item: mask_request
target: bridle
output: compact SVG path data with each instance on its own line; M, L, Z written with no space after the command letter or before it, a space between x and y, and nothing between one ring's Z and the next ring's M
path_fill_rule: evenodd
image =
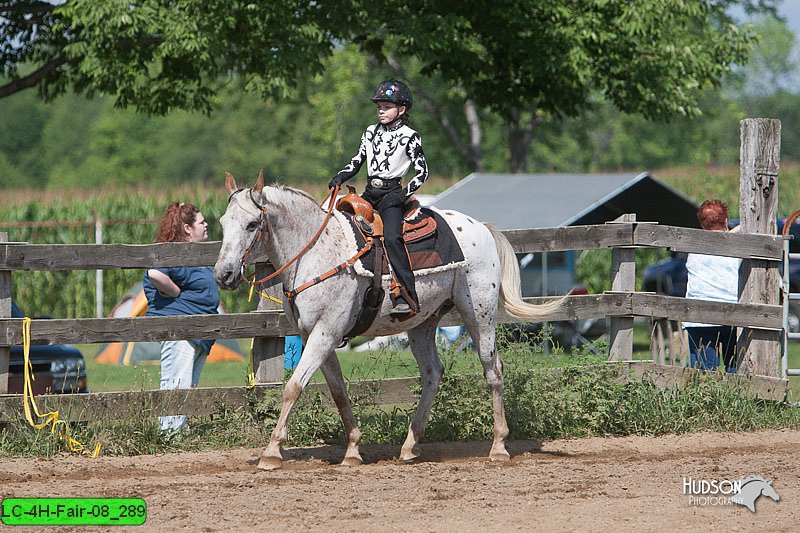
M300 252L281 267L274 272L256 281L254 272L251 279L247 276L246 271L247 261L250 257L254 248L259 244L264 234L268 232L266 210L266 206L258 202L253 194L253 188L249 189L249 197L252 202L260 211L259 218L259 225L255 235L248 246L243 253L240 263L240 273L243 279L252 287L262 284L276 277L284 271L312 248L324 230L333 213L334 207L337 197L339 189L338 183L329 193L330 201L325 219L316 233ZM296 290L287 292L287 296L291 298L301 291ZM230 194L228 202L232 200L234 195L244 189L237 189ZM328 197L327 195L320 204L324 204Z

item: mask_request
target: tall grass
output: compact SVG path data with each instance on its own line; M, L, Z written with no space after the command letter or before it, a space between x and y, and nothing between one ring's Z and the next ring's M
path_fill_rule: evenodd
M544 440L601 435L648 435L677 434L704 430L723 431L748 431L769 428L800 428L800 410L784 403L750 398L737 382L700 374L681 389L660 390L649 380L618 380L616 366L605 362L589 348L575 355L542 355L540 345L509 343L499 348L504 360L506 414L511 438ZM281 391L274 390L257 399L254 393L244 408L233 410L220 406L213 416L191 417L190 430L173 439L159 434L156 418L146 416L120 421L103 421L74 425L72 434L88 448L100 442L106 455L132 455L179 451L193 451L240 446L263 447L280 413ZM483 377L464 358L478 358L474 353L458 353L448 348L442 356L446 372L433 409L425 441L489 440L492 436L492 416L490 395ZM345 437L338 413L317 394L307 394L292 414L288 445L298 446L324 443L344 445ZM363 433L363 443L402 443L416 405L379 406L369 394L351 399ZM64 448L48 430L34 431L21 418L0 429L0 457L27 456L51 456Z

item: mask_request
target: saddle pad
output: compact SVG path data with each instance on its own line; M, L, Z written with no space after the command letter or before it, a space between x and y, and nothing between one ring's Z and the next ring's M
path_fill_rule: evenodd
M428 208L422 208L414 218L414 226L428 226L420 221L431 218L430 224L435 225L435 231L406 242L413 271L418 274L423 274L427 271L434 269L438 271L453 268L464 261L464 257L459 245L450 227L436 211ZM360 266L372 274L375 250L371 250L359 259ZM360 249L366 242L364 237L356 228L351 216L345 215L353 230L356 241L356 248ZM389 274L388 263L384 254L382 274Z

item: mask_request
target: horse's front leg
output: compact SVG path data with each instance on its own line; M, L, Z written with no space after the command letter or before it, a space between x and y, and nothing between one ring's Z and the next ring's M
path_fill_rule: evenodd
M332 353L334 348L330 331L323 335L319 332L319 328L315 328L308 337L301 359L291 377L284 386L281 411L267 447L263 452L257 468L264 470L272 470L282 467L282 447L287 438L289 417L294 406L301 394L313 375L320 367L327 356Z
M343 422L348 441L347 449L342 464L346 466L357 466L363 464L359 449L362 436L354 416L339 362L335 353L331 352L325 359L321 368L329 387L333 399L336 404Z

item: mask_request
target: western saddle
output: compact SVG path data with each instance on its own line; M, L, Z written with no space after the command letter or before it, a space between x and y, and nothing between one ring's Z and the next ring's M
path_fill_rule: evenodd
M374 209L371 204L358 195L354 187L348 185L348 194L344 195L335 205L338 210L350 214L365 234L377 238L383 237L383 222L380 216ZM430 216L422 217L415 221L420 212L421 205L417 199L412 196L405 202L404 209L403 240L407 243L417 241L430 235L436 231L436 220Z

